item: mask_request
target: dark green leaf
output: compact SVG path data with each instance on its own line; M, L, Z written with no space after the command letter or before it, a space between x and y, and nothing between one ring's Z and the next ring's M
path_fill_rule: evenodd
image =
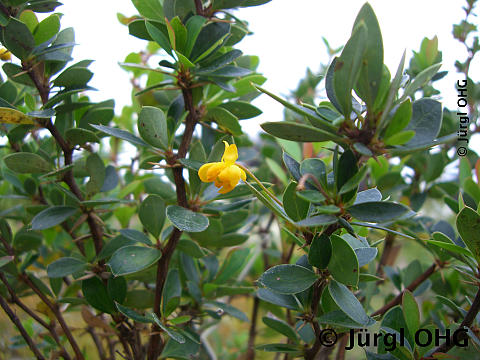
M189 58L194 61L198 61L205 56L219 45L223 39L227 36L230 30L230 24L222 22L212 22L202 28L197 38L193 47Z
M359 324L366 326L371 325L374 320L369 317L358 300L346 286L333 280L328 284L328 289L331 296L335 302L342 310L345 313L353 320Z
M305 218L307 216L309 208L309 203L296 195L296 190L297 182L289 182L291 183L287 186L283 195L283 204L285 211L289 217L291 217L294 221L298 221Z
M357 286L359 278L359 263L355 252L348 242L342 238L336 235L332 235L330 238L332 250L332 255L329 263L328 268L334 279L344 284L351 286Z
M354 28L362 22L364 22L367 28L367 34L366 49L357 84L356 91L359 95L366 103L369 108L373 106L376 99L381 82L383 63L383 44L382 37L378 21L370 4L365 3L358 14L354 24Z
M89 125L96 129L107 134L121 139L129 142L135 145L145 146L148 147L149 145L143 141L143 140L128 132L120 129L102 125Z
M442 121L442 106L440 102L429 98L424 98L413 102L412 109L412 118L405 130L411 130L415 131L415 135L407 144L403 145L408 148L412 148L431 143L437 136L440 130Z
M308 254L308 261L311 265L316 267L320 269L325 269L328 265L330 261L332 254L332 247L330 239L327 235L323 234L319 235L317 234L312 241Z
M89 70L85 68L81 67L74 67L67 69L59 75L53 82L54 85L59 87L72 88L84 87L90 80L93 76L93 73Z
M456 223L457 228L460 235L462 239L473 254L477 262L480 262L480 238L478 234L480 234L480 215L471 208L469 207L464 207L457 216Z
M273 317L264 316L262 319L263 323L281 334L287 337L294 342L298 342L298 338L296 333L294 329L291 328L289 324L284 321L272 318Z
M239 119L249 119L261 115L262 111L249 103L242 101L232 101L224 103L218 106L226 109Z
M217 107L209 110L206 116L212 119L222 128L226 130L233 135L242 135L242 130L237 117L227 110L221 107Z
M69 275L83 271L87 268L87 264L83 261L75 258L69 257L65 257L57 260L49 264L47 268L47 274L49 278L62 278Z
M117 312L113 301L110 297L106 288L102 281L96 276L82 281L82 291L85 298L90 305L95 308L103 312L111 314Z
M387 202L383 201L375 202L370 201L368 202L358 203L351 206L347 210L352 216L362 221L364 221L376 223L380 223L390 221L400 217L408 213L409 209L405 206L401 204L392 202Z
M340 56L337 60L335 64L333 80L336 99L340 105L345 118L350 118L352 106L352 90L354 87L360 74L364 54L367 47L367 28L364 22L360 22L355 28L350 38L346 44Z
M165 115L162 110L158 108L149 106L144 106L141 111L138 118L138 130L140 135L146 142L155 147L160 148L164 150L168 150L168 137L167 124Z
M69 206L52 206L42 211L35 216L32 220L32 230L40 230L47 229L62 223L77 212L77 208Z
M142 201L139 210L139 216L140 220L145 228L156 238L159 236L164 224L165 218L165 202L160 196L156 195L150 195Z
M292 141L307 142L312 142L333 141L339 143L343 143L343 139L335 134L325 131L309 125L285 121L278 122L268 122L261 124L262 129L273 136Z
M138 272L148 267L157 261L161 256L161 252L156 249L131 245L133 246L126 246L121 248L114 253L108 264L111 268L114 276L119 276Z
M3 160L8 168L16 173L27 174L47 173L54 167L42 157L38 155L33 153L23 152L18 152L4 156Z
M260 299L269 303L273 304L293 310L298 310L298 303L292 295L288 295L280 294L268 289L262 288L258 289L256 294Z
M320 215L313 216L311 217L307 217L306 219L299 221L295 223L297 226L304 227L313 227L327 225L337 222L337 218L332 215L328 215L322 214Z
M281 294L294 294L299 293L309 288L318 279L314 272L304 267L297 265L286 264L284 265L279 265L272 267L262 274L258 281L266 287Z
M131 241L143 243L147 245L151 245L151 242L147 235L144 234L144 233L137 230L131 229L121 229L119 231L123 237L130 239Z
M208 218L203 215L184 208L176 205L169 205L166 210L166 214L169 219L173 224L177 228L182 231L193 232L200 232L204 230L208 227L209 223Z
M7 49L13 54L21 60L26 60L33 50L35 46L35 41L33 35L25 24L17 19L16 18L10 17L9 23L6 27L2 28L2 42Z

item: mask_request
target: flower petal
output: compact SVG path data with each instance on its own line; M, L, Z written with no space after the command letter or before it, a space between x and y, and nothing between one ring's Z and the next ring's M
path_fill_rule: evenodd
M246 181L246 175L245 171L241 168L239 167L239 168L241 172L241 179L244 181ZM235 165L236 166L238 167L239 166Z
M225 141L224 140L225 146L225 151L223 156L222 157L222 161L226 162L228 164L233 164L238 158L238 152L237 148L235 144L227 145L229 144Z
M230 186L230 184L225 184L218 192L221 194L225 194L233 190L235 186L234 184L234 186Z
M198 171L198 173L199 177L202 182L209 182L209 180L207 180L207 173L211 166L212 166L216 163L207 163L203 165L202 165Z
M221 182L225 184L226 183L230 184L230 186L234 187L239 181L241 177L241 170L238 166L234 165L229 165L218 174L218 178Z

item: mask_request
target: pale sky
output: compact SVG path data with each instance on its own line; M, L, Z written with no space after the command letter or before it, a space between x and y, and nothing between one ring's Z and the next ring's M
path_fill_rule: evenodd
M260 59L259 71L268 79L264 87L277 94L287 94L297 86L299 80L304 76L307 65L314 71L318 70L320 62L327 62L328 55L320 37L325 36L333 47L345 44L350 34L354 20L364 0L340 0L332 1L310 0L274 0L265 5L243 9L236 12L236 16L249 22L253 35L245 38L238 46L245 54L258 55ZM127 27L119 24L116 17L117 12L129 16L137 13L130 0L65 0L64 5L56 9L64 14L62 27L71 26L75 27L77 46L73 52L77 60L88 58L96 59L91 68L95 74L90 84L100 90L96 93L89 93L94 100L113 98L117 101L116 112L120 113L122 105L130 102L131 89L128 74L117 65L129 52L142 50L147 43L129 35ZM443 105L456 110L456 93L454 87L456 80L462 79L455 71L454 65L455 59L465 59L466 51L452 36L452 24L464 19L464 0L406 0L400 1L370 0L379 21L384 41L385 61L391 73L395 72L404 49L407 49L407 60L412 56L412 50L418 50L424 36L431 38L436 35L439 39L439 48L443 53L443 65L441 70L448 70L450 74L439 82L443 98ZM251 123L245 130L253 133L261 122L282 120L282 106L263 94L254 104L263 110L263 115L247 121ZM478 58L471 66L471 77L478 80L480 73L480 62Z

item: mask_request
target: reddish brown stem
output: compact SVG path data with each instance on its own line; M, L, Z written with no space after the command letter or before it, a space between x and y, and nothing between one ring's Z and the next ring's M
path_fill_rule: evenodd
M5 300L0 294L0 305L10 319L15 325L18 329L21 335L38 360L45 360L45 358L39 350L37 346L27 332L21 323L21 322L13 310L9 306Z
M421 284L426 280L434 273L437 268L438 264L432 264L428 269L417 278L403 291L399 294L392 300L381 308L370 315L371 316L382 315L395 306L401 303L403 295L406 290L412 292Z
M53 313L57 319L75 354L77 360L84 360L84 357L77 343L63 317L57 305L51 302L31 280L26 274L22 274L21 278L39 297L48 307Z

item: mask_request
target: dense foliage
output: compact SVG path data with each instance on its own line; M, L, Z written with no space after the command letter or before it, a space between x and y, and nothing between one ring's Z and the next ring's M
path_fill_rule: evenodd
M458 59L458 109L445 109L434 82L444 77L437 38L424 40L407 65L405 52L396 70L384 66L382 34L374 11L367 2L359 11L346 44L335 50L324 40L332 60L317 73L310 71L287 100L262 86L267 79L256 71L260 58L242 54L237 44L250 33L247 24L235 16L237 7L260 6L270 0L132 0L139 14L117 16L130 35L145 40L145 51L129 54L121 65L131 75L132 103L115 116L113 100L94 102L89 99L92 59L70 64L75 40L73 28L62 29L56 0L1 0L0 21L4 80L0 85L0 133L5 144L0 149L0 306L14 328L0 344L7 357L34 355L38 359L207 359L302 358L402 359L441 358L446 353L472 358L478 354L480 294L480 185L480 160L468 144L469 134L478 132L480 85L469 77L470 64L480 47L472 19L475 1L467 0L464 20L454 26L453 35L467 48L467 59ZM285 106L285 121L262 123L263 134L248 137L240 124L263 113L250 102L262 94ZM383 338L372 348L359 343L350 351L348 344L367 330Z

